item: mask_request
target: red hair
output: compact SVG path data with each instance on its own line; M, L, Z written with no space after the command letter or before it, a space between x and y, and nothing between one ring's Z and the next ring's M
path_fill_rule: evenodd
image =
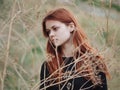
M56 20L61 22L65 24L69 24L69 23L73 22L76 28L76 29L73 33L73 42L74 46L78 49L76 49L74 55L75 53L75 59L79 59L79 57L83 57L80 59L84 59L84 60L77 63L76 65L77 71L81 72L83 70L79 68L83 65L83 64L85 60L88 61L86 60L94 62L98 61L101 63L96 66L99 68L101 68L106 75L110 75L109 74L107 70L106 66L103 61L103 58L99 55L97 55L95 50L91 47L87 40L87 36L86 35L80 27L77 21L73 15L72 14L72 13L67 10L63 8L60 8L55 10L49 12L45 17L43 20L42 25L43 29L43 33L45 37L49 37L47 32L46 31L46 21L49 20ZM62 57L62 51L61 47L58 47L57 52L58 53L56 56L55 46L48 40L47 44L47 48L46 49L48 54L53 56L49 62L48 60L48 68L51 74L57 70L58 70L59 66L57 60L57 56L58 58L60 66L63 62ZM91 65L88 65L88 67L84 69L87 71L88 75L89 74L94 72ZM85 56L86 54L84 53L88 52L92 53L92 57L94 57L94 60L92 61L93 58L89 58ZM94 80L92 75L91 75L88 77L91 78L93 82ZM54 74L53 77L56 77L56 74ZM62 69L61 72L59 73L62 73ZM102 69L101 67L102 64Z

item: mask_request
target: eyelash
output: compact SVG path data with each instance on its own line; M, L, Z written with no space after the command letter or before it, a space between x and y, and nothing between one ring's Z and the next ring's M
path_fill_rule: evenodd
M54 31L58 30L59 27L54 27L53 29Z
M53 30L56 31L60 28L58 27L54 27ZM49 35L50 34L50 30L46 30L47 34Z

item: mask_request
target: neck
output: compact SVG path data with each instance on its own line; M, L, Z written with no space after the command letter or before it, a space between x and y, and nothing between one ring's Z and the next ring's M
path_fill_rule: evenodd
M66 43L63 47L62 45L62 49L63 55L61 56L66 57L73 57L73 52L75 48L72 42L70 42Z

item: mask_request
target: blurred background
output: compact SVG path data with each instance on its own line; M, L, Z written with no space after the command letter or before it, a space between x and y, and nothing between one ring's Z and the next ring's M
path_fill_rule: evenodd
M39 72L40 74L41 65L44 61L46 58L46 50L45 52L46 43L47 39L43 37L41 23L43 18L48 11L59 7L64 7L72 11L79 22L79 23L87 35L89 40L91 44L95 48L106 58L105 62L111 75L111 79L109 80L108 78L108 89L111 90L120 90L120 56L120 0L0 0L0 90L38 90L39 84Z

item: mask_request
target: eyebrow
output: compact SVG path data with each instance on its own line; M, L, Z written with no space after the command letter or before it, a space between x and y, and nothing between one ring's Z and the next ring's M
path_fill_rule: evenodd
M54 25L51 27L53 29L54 28L59 26ZM46 31L49 31L51 29L47 29L46 27Z

